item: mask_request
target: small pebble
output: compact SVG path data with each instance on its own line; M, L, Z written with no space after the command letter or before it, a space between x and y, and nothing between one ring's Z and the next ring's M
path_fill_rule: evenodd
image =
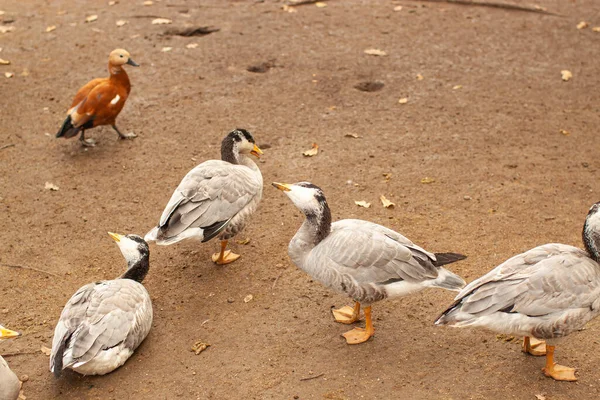
M229 303L233 303L235 300L232 298L228 298L227 301Z
M21 382L27 382L29 380L29 376L25 374L21 376L21 379L20 377Z
M466 195L462 198L465 200L472 200L472 197L467 195Z

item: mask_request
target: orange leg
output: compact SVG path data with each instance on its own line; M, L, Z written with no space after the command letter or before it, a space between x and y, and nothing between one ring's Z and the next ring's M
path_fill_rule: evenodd
M347 332L342 335L346 338L347 344L357 344L365 342L374 335L374 329L372 324L371 313L371 306L369 306L364 308L365 319L366 321L365 329L359 328L355 328L352 330Z
M554 363L553 355L554 355L555 346L547 345L546 347L547 351L546 358L546 366L542 370L546 376L550 377L556 380L563 381L576 381L577 379L575 376L575 369L567 367Z
M522 351L526 353L530 354L534 356L541 356L546 355L546 343L535 338L527 336L525 336L523 340L523 346Z
M351 324L359 320L360 310L360 303L356 301L354 307L345 306L339 309L332 310L332 312L336 322L347 324Z
M216 253L212 255L212 259L216 264L221 265L227 264L232 262L238 259L240 255L234 253L229 250L225 250L227 246L228 240L221 240L221 249L220 253Z

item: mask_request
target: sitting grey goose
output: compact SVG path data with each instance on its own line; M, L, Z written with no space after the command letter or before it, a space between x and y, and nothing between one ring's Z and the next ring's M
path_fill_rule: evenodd
M2 356L0 356L0 400L14 400L18 399L21 387L21 383L17 376L10 368ZM20 336L20 333L7 329L0 325L0 340L3 340L13 338Z
M554 243L539 246L510 258L485 275L467 285L457 296L454 303L437 319L436 324L458 327L479 327L506 334L524 336L523 351L535 355L546 355L545 375L556 380L575 381L575 369L559 365L554 363L554 353L557 340L583 328L591 320L600 314L600 202L590 208L583 227L583 241L585 250L569 245ZM547 340L541 342L535 338Z
M80 288L65 305L55 329L50 360L50 370L58 377L66 367L84 375L103 375L109 373L124 364L146 337L150 330L153 318L151 298L142 283L149 269L149 249L147 243L139 236L108 233L116 242L127 262L128 268L125 273L116 279L91 283Z
M429 287L443 288L457 291L465 285L464 279L440 266L467 258L466 256L453 253L431 253L414 244L399 233L377 224L363 220L347 219L331 223L331 213L323 192L319 187L307 182L293 184L272 183L275 187L283 191L306 216L305 221L289 244L288 253L293 262L301 269L326 286L346 294L355 300L354 308L348 306L332 311L337 322L348 324L354 323L359 319L360 305L365 306L366 329L356 328L343 334L348 344L357 344L367 341L374 333L371 316L371 304L389 297L404 296Z
M236 261L240 256L226 249L228 240L244 229L250 217L257 208L262 196L263 179L258 166L246 155L251 154L259 158L262 152L255 143L253 136L245 129L235 129L222 140L221 151L221 160L208 160L189 171L176 189L163 212L158 225L145 235L145 241L155 241L159 245L169 245L185 239L192 238L205 242L217 236L221 239L221 251L211 256L214 263L222 265Z

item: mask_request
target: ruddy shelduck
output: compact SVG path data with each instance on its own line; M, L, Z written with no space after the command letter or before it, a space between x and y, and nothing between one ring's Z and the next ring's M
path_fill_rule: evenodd
M98 78L89 82L78 91L67 114L66 118L56 137L72 138L80 132L79 139L84 146L94 146L96 142L91 139L84 139L85 130L104 125L111 125L121 139L132 139L136 137L135 133L124 134L118 130L115 122L127 99L131 89L130 81L123 65L128 64L136 67L140 66L131 59L130 55L126 50L116 49L109 54L108 69L111 75L107 78Z

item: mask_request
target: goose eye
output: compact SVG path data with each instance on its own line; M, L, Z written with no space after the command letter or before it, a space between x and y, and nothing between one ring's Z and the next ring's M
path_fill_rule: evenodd
M120 58L123 58L123 55L120 55Z

